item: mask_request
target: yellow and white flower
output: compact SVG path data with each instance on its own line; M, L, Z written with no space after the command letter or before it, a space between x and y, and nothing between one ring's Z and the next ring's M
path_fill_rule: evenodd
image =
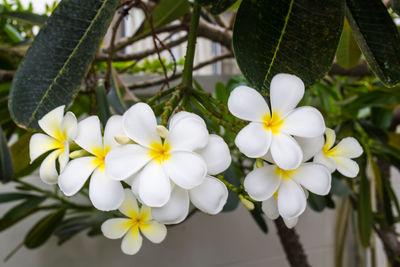
M71 160L60 175L59 180L59 186L66 196L70 196L74 195L82 188L89 177L91 176L89 187L89 196L94 207L100 210L113 210L118 208L124 199L124 191L120 182L110 178L106 173L105 168L105 158L109 151L119 145L115 140L115 136L123 134L122 123L122 116L114 115L108 121L104 131L104 138L102 135L100 122L98 116L91 116L79 122L78 127L78 134L74 141L89 154L88 155Z
M102 224L101 229L105 237L112 239L118 239L123 237L121 248L124 253L130 255L136 254L141 248L143 239L141 235L142 234L153 243L160 243L165 239L167 232L166 226L152 219L150 207L143 205L139 208L137 201L130 190L125 189L125 198L118 210L128 218L115 218L107 220Z
M173 116L169 124L169 131L163 127L157 125L156 117L150 106L144 103L138 103L131 107L123 116L123 125L126 135L137 144L129 144L117 147L110 151L106 158L106 170L109 176L117 180L124 180L136 174L135 184L137 184L138 195L141 202L150 207L160 207L165 205L170 198L172 189L171 182L182 189L189 190L203 183L207 172L207 167L203 158L194 151L207 145L209 135L204 120L194 114L190 116L177 115Z
M56 162L58 160L60 173L64 169L69 160L69 145L74 139L77 133L77 120L75 116L72 112L67 112L64 116L64 110L65 106L60 106L51 111L38 121L39 126L46 134L39 133L35 134L31 137L29 147L31 163L40 156L48 151L52 151L43 161L40 167L40 176L43 181L48 184L56 184L58 179L59 172L57 171Z
M246 86L239 86L233 90L228 100L228 108L233 115L244 120L251 122L239 132L234 142L242 153L251 158L259 158L265 156L269 150L273 159L280 168L286 170L294 169L298 168L303 159L302 151L299 145L293 137L313 138L322 135L325 129L324 120L321 114L317 109L307 106L296 108L304 94L304 84L298 77L288 74L278 74L272 78L270 89L271 110L262 96L255 90Z
M280 214L278 208L277 199L276 197L272 197L262 202L262 209L266 216L271 219L274 220L278 218ZM292 228L296 226L299 217L287 218L282 217L283 220L286 226L291 229Z
M343 139L335 146L334 145L336 139L336 135L334 130L327 128L325 132L326 140L324 145L321 151L314 158L314 162L320 163L324 165L333 173L336 169L343 175L352 178L356 177L359 171L359 167L357 163L351 159L359 157L363 153L363 149L359 143L356 139L352 137L348 137Z
M174 224L182 222L188 216L190 202L200 210L207 214L214 215L220 212L226 203L228 196L228 191L225 185L220 180L213 176L226 170L231 165L231 156L228 146L221 137L220 137L211 133L207 146L201 149L196 151L205 161L207 165L207 175L203 182L199 185L190 190L186 190L176 186L173 188L170 199L165 205L159 208L152 208L152 216L158 221L167 224ZM190 117L191 113L180 113Z

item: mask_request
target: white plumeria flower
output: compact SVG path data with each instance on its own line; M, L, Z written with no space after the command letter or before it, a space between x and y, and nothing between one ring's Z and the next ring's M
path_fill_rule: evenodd
M176 186L173 189L170 200L162 207L152 209L152 216L158 221L167 224L176 224L182 222L188 215L190 201L196 207L203 212L211 215L215 215L222 211L223 207L226 203L228 196L228 191L225 185L218 179L212 176L223 172L231 165L231 156L228 146L221 137L211 134L207 145L205 148L195 151L203 157L207 165L207 175L202 184L189 190L185 190Z
M106 211L117 209L124 199L124 191L121 183L110 178L105 171L105 157L110 150L119 145L115 140L115 136L123 134L122 123L122 116L114 115L108 121L104 131L104 138L102 137L100 122L98 116L91 116L78 123L78 134L75 141L80 147L87 151L90 155L71 160L59 177L59 184L60 188L66 196L71 196L75 194L82 188L89 177L91 176L89 187L89 196L91 201L95 208Z
M172 186L171 181L176 185L187 190L191 189L203 183L206 176L207 167L203 158L193 151L205 147L208 141L208 132L204 120L194 114L190 116L182 116L178 114L174 115L169 124L169 132L164 128L157 125L156 117L150 106L144 103L138 103L131 107L123 116L123 124L126 135L136 143L116 147L106 156L106 170L109 176L117 180L123 180L137 174L136 182L140 201L150 207L160 207L166 204L170 198Z
M334 130L327 128L325 132L326 139L325 144L320 152L314 158L314 162L320 163L324 165L333 173L336 169L344 176L352 178L356 177L359 171L359 167L357 163L351 159L359 157L363 153L363 149L359 143L356 139L352 137L348 137L343 139L335 146L334 145L336 139L336 135Z
M266 216L271 219L274 220L278 218L279 216L278 206L277 202L277 198L273 196L273 197L270 198L262 202L262 209ZM298 217L295 217L291 218L282 218L286 226L291 229L291 228L295 227L298 221Z
M242 153L251 158L259 158L265 156L270 149L273 159L280 168L286 170L295 169L301 164L303 157L300 146L292 136L308 138L316 137L322 135L325 129L324 120L321 114L317 109L307 106L296 108L304 94L304 84L298 77L288 74L278 74L271 80L270 90L271 110L262 96L255 90L246 86L239 86L232 91L228 100L228 108L233 115L244 120L251 122L239 132L234 142Z
M75 116L72 112L67 112L64 117L64 110L65 106L60 106L51 111L38 121L39 126L46 134L39 133L35 134L31 137L29 146L31 163L41 155L49 151L53 150L43 161L41 164L39 173L42 180L48 184L56 184L59 174L56 167L56 161L58 158L60 173L64 169L69 160L69 145L73 140L77 133L77 120Z
M118 239L123 237L121 248L124 253L130 255L136 254L141 248L143 239L141 235L142 234L153 243L160 243L165 239L167 232L166 226L152 219L150 207L143 205L139 208L138 204L131 190L125 190L125 198L122 204L119 208L119 211L129 218L115 218L107 220L102 224L101 229L105 237L112 239Z

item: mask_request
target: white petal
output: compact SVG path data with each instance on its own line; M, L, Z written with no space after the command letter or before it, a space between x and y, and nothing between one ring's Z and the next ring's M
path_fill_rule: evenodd
M139 213L139 209L136 198L135 197L132 191L128 189L124 189L124 199L122 203L119 208L119 211L126 216L132 218L136 217Z
M60 150L56 150L51 153L45 158L41 164L39 172L40 176L40 177L44 183L49 184L57 184L58 174L56 167L56 160L59 155L61 151Z
M273 220L277 219L279 217L279 213L277 205L277 199L274 197L272 197L262 202L262 209L264 213L265 213L267 217Z
M164 171L161 165L155 161L150 161L144 168L140 173L139 176L140 181L139 186L139 195L142 202L146 205L152 207L160 207L166 204L170 198L171 190L171 185L168 177Z
M123 121L122 116L118 115L113 115L113 116L109 118L105 127L104 134L104 146L110 148L112 148L118 145L114 137L117 135L125 135L125 133L123 129Z
M272 197L278 188L281 182L280 177L275 174L276 167L273 165L267 165L260 168L255 169L249 173L247 175L244 181L244 187L247 192L252 199L259 201L263 201Z
M93 173L91 177L89 188L89 196L92 203L95 208L99 210L106 211L114 210L119 208L123 201L125 196L124 191L122 184L118 181L116 181L107 176L104 170L98 167Z
M329 150L334 144L336 139L336 135L335 131L329 128L326 128L325 133L326 141L324 147L325 150Z
M291 178L298 183L313 193L320 195L325 195L329 193L331 186L331 174L329 170L324 165L316 163L304 163L296 170L291 174Z
M48 113L41 119L37 122L42 130L49 135L57 139L60 137L61 131L61 125L63 118L65 105L57 107Z
M235 116L241 119L249 121L253 121L262 122L262 117L267 114L271 114L268 105L260 93L253 89L249 87L245 86L239 86L232 91L229 97L228 102L228 107L231 113Z
M138 143L144 146L148 147L155 142L160 143L160 138L157 133L156 130L157 123L155 115L150 106L144 103L137 103L127 110L123 116L123 124L125 131L129 138Z
M192 152L179 151L171 153L170 158L163 163L165 171L169 177L176 184L181 187L185 189L191 189L201 184L204 180L205 176L207 172L207 167L205 161L197 154Z
M69 142L73 141L76 137L78 128L78 124L77 120L75 116L72 112L67 112L64 117L62 121L61 128L63 132L64 132L66 137Z
M129 224L130 219L124 218L112 218L114 219L109 219L104 222L101 226L101 229L104 236L110 239L117 239L121 238L126 234L130 227Z
M199 116L196 114L189 112L183 111L181 111L176 113L170 118L169 125L169 129L170 129L174 128L177 123L181 120L185 118L191 117L192 118L197 120L201 123L205 123L203 119Z
M61 190L66 196L71 196L75 194L82 188L86 181L93 171L97 166L97 165L93 163L96 158L91 156L89 157L83 157L75 159L69 162L62 173L60 174L58 183Z
M144 225L140 226L140 230L143 235L152 242L155 243L161 243L165 238L167 234L167 230L165 226L165 225L159 223L154 221L151 221Z
M283 124L279 130L283 132L291 135L309 138L318 136L322 135L325 131L325 125L324 120L320 112L316 109L312 107L305 106L296 109L291 112L284 120Z
M127 144L129 145L118 146L114 148L106 155L105 162L105 168L108 175L112 178L116 180L123 180L129 177L141 169L146 164L152 159L148 156L150 150L139 145L133 144Z
M228 196L228 191L225 185L219 180L215 177L207 176L202 184L190 190L189 194L191 202L199 209L205 213L209 214L214 215L222 211L223 208L226 203Z
M281 185L280 185L278 193L278 208L280 215L284 218L290 218L297 217L305 211L306 205L306 197L302 188L297 183L290 179L282 179Z
M140 249L142 245L142 241L143 239L139 232L139 231L138 227L132 227L124 237L121 244L121 248L124 253L128 255L133 255L137 253Z
M347 158L341 157L335 157L335 161L337 166L337 170L343 175L347 177L352 178L356 177L359 171L359 167L357 163L353 160Z
M303 162L305 162L309 160L322 150L322 148L324 145L324 135L319 135L321 136L310 138L296 137L294 138L300 146L302 150L303 154Z
M281 169L288 170L295 169L302 163L303 157L302 150L293 137L282 133L283 134L276 134L272 135L271 150L271 154L274 161Z
M252 158L256 158L264 156L268 151L270 147L271 141L271 136L272 134L270 130L266 131L262 123L252 122L243 128L237 135L235 139L235 143L239 150L248 157Z
M334 149L334 155L336 156L350 158L355 158L359 157L363 153L363 149L359 143L355 138L351 137L348 137L343 139L338 143Z
M61 148L61 143L52 137L49 136L44 134L39 133L32 135L32 136L30 140L29 149L31 163L40 156L46 152L47 152L54 149Z
M298 217L293 217L295 218L283 218L283 220L286 226L290 229L294 228L296 225L298 221Z
M304 84L301 79L294 75L288 74L277 74L272 78L270 86L271 108L273 112L277 112L282 117L286 116L287 114L295 108L302 98L304 94Z
M193 116L187 116L181 119L177 122L173 124L173 127L169 129L169 133L165 141L171 145L171 151L191 151L205 147L208 141L209 134L204 121L200 118L194 118L194 113Z
M328 168L330 172L334 172L336 169L336 163L334 159L329 157L326 157L324 153L321 151L314 156L313 161L313 162L321 164Z
M66 166L69 161L69 153L70 153L69 149L69 145L67 144L65 144L62 153L60 153L59 158L58 157L60 172L62 172L64 170Z
M187 191L177 186L175 186L172 192L169 200L164 206L156 208L151 208L151 213L154 219L155 220L164 224L176 224L181 222L187 217L189 210L189 196Z
M141 202L139 194L140 176L140 172L139 172L135 174L126 179L125 182L131 185L131 190L135 197Z
M211 175L215 175L224 171L230 166L231 162L231 158L230 151L228 146L225 142L222 137L214 134L210 134L207 146L202 149L196 151L196 153L200 154L206 162L207 168L207 173Z
M101 132L101 127L99 118L96 116L91 116L83 120L78 123L78 133L75 142L81 147L90 153L95 154L99 149L103 149L103 144Z

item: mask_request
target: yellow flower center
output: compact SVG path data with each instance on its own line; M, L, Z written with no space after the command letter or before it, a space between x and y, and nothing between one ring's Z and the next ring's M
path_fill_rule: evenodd
M62 143L67 140L66 132L65 131L61 131L61 129L57 127L53 127L55 128L54 131L54 138L56 139Z
M263 124L266 131L271 130L272 133L275 134L279 133L279 130L282 125L283 125L283 121L280 117L278 113L274 112L273 111L272 116L269 114L265 114L262 118Z
M324 147L323 146L322 151L326 157L335 157L336 155L336 149L337 151L336 147L334 147L331 149L329 149L325 144Z
M169 159L171 155L170 150L171 150L170 145L169 143L164 143L164 144L156 142L154 144L153 142L150 146L149 156L156 161L161 164L163 162Z
M297 169L291 170L286 170L282 169L277 166L276 165L275 174L283 179L291 179L291 175L292 176L294 172L296 172Z
M97 148L93 150L93 154L94 154L96 158L94 159L93 164L95 164L98 168L105 169L105 158L107 154L110 150L110 148L109 147L106 147L102 148Z

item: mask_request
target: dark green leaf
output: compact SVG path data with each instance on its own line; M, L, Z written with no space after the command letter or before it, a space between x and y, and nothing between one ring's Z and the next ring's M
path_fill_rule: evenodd
M127 110L127 106L123 100L123 93L122 93L115 76L114 70L110 78L110 90L107 96L107 99L110 105L116 113L121 114L122 114Z
M361 51L359 47L352 31L346 19L344 25L344 26L339 43L336 54L336 60L338 64L344 68L351 68L358 64L360 60L361 56Z
M13 176L13 163L10 150L8 146L7 141L5 137L2 129L0 125L0 182L5 183L10 182Z
M307 200L309 205L314 211L319 212L323 211L326 206L326 200L324 196L317 195L310 192Z
M9 227L28 216L37 211L38 209L39 204L43 202L46 198L47 197L32 197L21 203L11 209L1 218L0 223L0 231L2 231Z
M104 81L103 79L99 79L97 85L97 98L99 118L105 128L105 126L108 120L111 116L110 109L107 99L107 93L105 88Z
M34 163L30 164L29 148L29 144L32 133L26 133L19 138L10 148L12 157L14 163L14 179L20 177L25 176L29 174L35 170L40 164L44 156L39 157Z
M227 212L232 211L236 209L240 201L238 197L234 192L229 189L228 192L228 197L227 202L223 208L223 212ZM235 163L232 163L230 167L224 172L224 179L232 184L236 186L239 186L239 180L234 169L233 164Z
M383 83L389 86L393 86L400 82L400 37L396 27L382 1L372 0L346 0L347 7L346 12L347 18L359 45L370 67Z
M398 14L400 14L400 0L392 0L391 3L391 8Z
M62 221L66 212L66 208L61 208L55 212L48 215L41 219L28 233L25 238L24 243L26 247L31 249L36 248L40 246L46 242L55 231L59 225Z
M217 15L223 12L237 2L237 0L199 0L198 3L207 7L211 9L210 10L211 14L216 15Z
M16 11L14 12L2 12L0 13L0 17L10 18L13 19L30 24L42 26L46 21L48 17L45 15L41 15L28 12Z
M368 179L365 173L365 165L360 167L361 177L359 188L358 211L358 225L361 242L364 247L368 247L370 243L371 234L372 226L372 214L371 199L370 184Z
M315 1L311 0L284 0L280 1L268 0L260 1L244 0L239 7L233 32L233 48L238 65L246 79L254 86L260 89L268 89L272 77L278 73L290 73L298 76L308 85L313 84L323 77L331 67L343 25L344 17L344 0Z
M94 57L96 52L111 21L119 0L71 0L67 1L61 1L36 38L28 52L14 78L10 94L10 112L15 122L22 127L38 129L37 121L50 111L61 105L68 105L72 100L74 95L78 92L80 83Z
M257 224L264 233L268 233L268 227L264 218L262 214L263 214L261 206L261 203L253 203L255 204L255 208L254 209L250 211L250 213Z
M19 200L24 199L28 199L34 197L36 197L35 196L31 194L21 193L1 193L0 196L0 203L4 203Z
M332 176L331 193L337 196L344 197L348 196L350 194L350 190L348 186L341 180L338 178L334 176Z

